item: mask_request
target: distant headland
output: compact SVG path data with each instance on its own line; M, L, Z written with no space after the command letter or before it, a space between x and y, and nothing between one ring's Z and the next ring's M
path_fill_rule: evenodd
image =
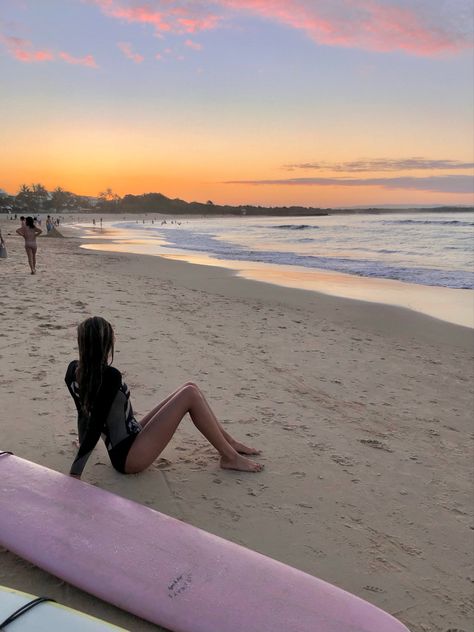
M435 212L439 213L454 212L474 212L474 206L435 206L431 207L416 205L365 207L328 208L297 206L216 205L211 199L206 202L187 202L178 198L170 198L160 193L147 193L139 195L127 194L121 197L108 188L96 197L78 195L58 187L52 191L47 191L42 184L29 185L22 185L16 195L10 195L0 190L0 213L38 214L43 213L117 213L137 214L158 213L168 215L260 216L322 216L342 214L384 214L400 212Z

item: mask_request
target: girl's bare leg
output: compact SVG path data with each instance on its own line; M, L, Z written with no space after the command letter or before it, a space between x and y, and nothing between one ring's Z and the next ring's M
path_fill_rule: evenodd
M215 416L207 401L201 391L198 389L205 404L207 406L208 412L214 419L215 422L218 426L225 438L232 446L237 452L241 454L252 455L257 455L261 453L261 451L251 447L247 446L240 442L236 440L227 432L224 429L220 423Z
M253 455L257 455L261 453L260 450L250 447L236 440L227 432L225 430L215 416L207 401L201 391L199 391L208 409L209 414L214 418L215 422L219 427L227 442L240 454ZM191 382L187 382L168 396L151 411L139 422L142 427L145 427L148 423L170 399L185 387L194 387L199 390L195 384Z
M221 431L225 438L232 446L238 453L248 455L257 455L261 454L261 450L248 446L236 440L227 433L219 422L216 420L220 427Z
M191 385L189 381L188 383L184 384L177 389L169 395L163 400L154 408L148 413L139 421L139 422L143 429L148 423L165 404L176 394L186 386Z
M31 270L31 273L34 273L34 269L33 256L31 248L25 248L28 260L29 265Z
M183 417L189 413L193 422L200 431L216 449L221 456L221 467L228 469L235 469L243 471L256 472L262 470L263 466L248 459L238 453L227 440L199 389L193 384L187 384L173 394L159 407L155 415L150 418L135 440L127 457L126 464L126 473L136 473L144 470L156 459L171 439Z
M33 249L32 251L32 255L33 271L36 272L36 249Z

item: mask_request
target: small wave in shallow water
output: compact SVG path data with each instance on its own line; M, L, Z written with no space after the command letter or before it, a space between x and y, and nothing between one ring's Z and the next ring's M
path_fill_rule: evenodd
M166 242L163 248L207 254L215 259L254 262L328 270L367 277L391 279L417 284L471 290L474 286L474 223L467 212L447 215L423 214L415 218L406 214L393 216L354 215L305 218L304 224L292 221L285 223L275 218L205 218L188 220L180 225L144 226L134 223L121 224L122 227L146 229L148 234ZM296 236L303 231L307 235L313 230L317 231L310 237Z

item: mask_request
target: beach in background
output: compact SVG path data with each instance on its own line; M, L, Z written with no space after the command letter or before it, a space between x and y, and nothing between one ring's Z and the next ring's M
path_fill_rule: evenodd
M414 632L445 632L449 629L468 630L474 614L472 595L472 425L473 393L472 330L381 302L350 300L322 293L239 278L210 252L191 251L210 258L214 265L191 265L175 242L168 257L92 250L81 247L94 241L120 247L118 233L91 227L90 216L59 226L66 238L38 238L38 275L30 276L21 239L14 235L15 221L0 220L10 257L0 261L1 318L0 383L5 429L1 449L66 473L75 454L76 413L63 381L68 362L76 357L76 326L84 318L98 313L112 322L117 336L115 363L124 373L138 416L143 415L179 384L191 379L200 385L224 425L236 436L261 447L266 471L257 475L221 471L215 453L187 419L155 465L138 476L122 476L112 469L102 444L96 448L83 475L85 480L282 561L346 589L395 615ZM153 626L73 588L2 549L0 553L0 582L36 594L48 594L61 602L135 631L155 630ZM141 226L139 235L122 237L150 247ZM145 225L161 226L164 217L149 215ZM170 246L170 239L161 232L159 248ZM188 230L187 219L171 230ZM112 221L136 224L135 217ZM230 236L219 234L219 241L228 242ZM439 287L434 290L473 291Z

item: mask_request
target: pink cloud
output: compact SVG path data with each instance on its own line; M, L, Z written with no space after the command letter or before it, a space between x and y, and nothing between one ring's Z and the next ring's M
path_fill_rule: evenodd
M35 50L31 41L22 39L15 37L10 37L0 34L0 41L5 47L10 55L17 60L26 63L30 63L52 61L56 59L56 54L48 50ZM57 57L70 64L79 65L94 68L98 67L92 55L87 55L81 58L75 57L66 52L62 51L57 54Z
M185 42L185 45L188 47L198 51L203 49L202 45L189 39L188 38Z
M177 22L184 31L188 33L195 33L201 31L214 29L218 27L222 19L221 17L214 14L209 14L203 17L192 17L190 16L178 18Z
M124 42L119 42L117 45L118 47L123 53L127 58L137 63L142 63L145 57L133 51L130 43Z
M98 68L94 58L91 54L81 58L75 57L66 52L62 52L58 53L60 58L67 63L75 65L80 65L92 68Z
M430 56L456 52L472 47L472 11L471 0L458 0L455 12L442 3L434 3L430 0L329 0L201 0L192 2L183 0L88 0L100 7L106 15L129 22L135 22L152 25L157 34L168 32L185 34L214 29L244 13L258 16L303 32L318 44L356 48L384 52L401 50L411 54Z
M11 37L0 35L0 42L3 43L10 55L19 61L26 63L30 63L50 61L54 59L54 54L47 50L35 50L31 42L30 41L14 37Z
M212 12L203 11L202 7L203 3L191 5L178 0L156 0L152 3L148 2L134 3L132 7L130 0L89 0L94 4L98 5L106 15L129 22L134 22L152 25L158 34L165 32L182 33L192 33L216 28L221 18Z
M321 0L217 0L218 4L237 11L243 10L303 31L318 44L360 48L382 52L401 50L414 54L429 56L447 52L455 52L472 46L470 39L465 33L461 24L448 23L427 0L423 0L416 5L405 0L389 0L385 2L378 0L334 0L330 2Z

